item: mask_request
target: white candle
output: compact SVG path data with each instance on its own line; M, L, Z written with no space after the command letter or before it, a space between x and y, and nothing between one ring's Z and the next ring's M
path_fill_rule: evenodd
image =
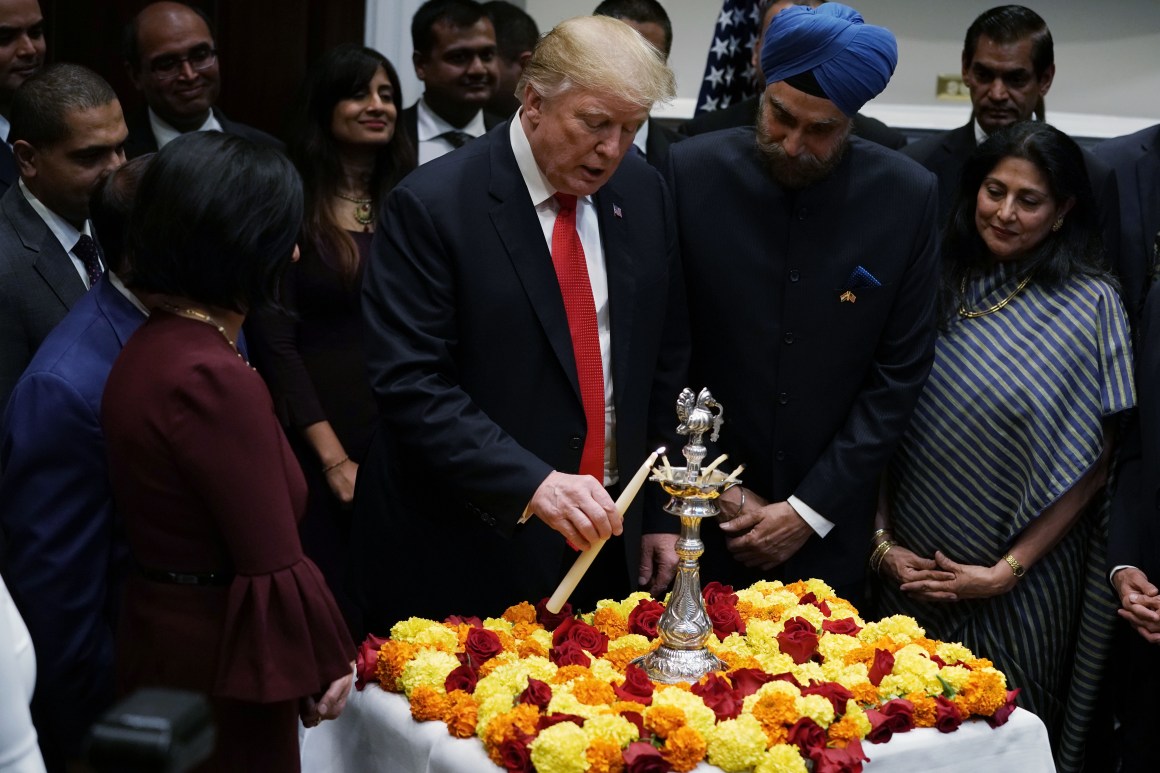
M728 454L722 454L714 460L710 465L702 470L701 475L707 478L720 464L728 458Z
M607 540L599 540L579 555L567 574L546 604L548 611L555 614L562 608ZM622 491L616 502L617 512L623 517L649 474L652 466L665 449L661 447L650 455Z

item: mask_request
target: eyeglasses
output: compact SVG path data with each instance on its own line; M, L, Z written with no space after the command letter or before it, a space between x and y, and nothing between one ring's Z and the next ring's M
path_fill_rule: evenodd
M173 55L168 55L156 58L150 64L150 71L160 80L168 80L176 77L182 73L184 63L188 62L192 70L199 72L211 68L216 62L217 51L213 48L208 46L199 46L189 51L185 56Z

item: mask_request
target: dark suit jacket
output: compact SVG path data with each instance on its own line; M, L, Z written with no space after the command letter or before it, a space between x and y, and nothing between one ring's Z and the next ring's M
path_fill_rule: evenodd
M113 611L128 549L114 527L114 511L108 479L104 438L99 419L101 399L108 374L125 341L146 317L104 277L82 298L44 341L11 396L0 442L0 526L7 538L2 565L4 577L29 629L37 654L38 678L32 708L45 760L82 756L82 742L89 726L113 699Z
M0 197L11 187L15 186L19 177L18 169L13 152L6 142L0 141Z
M411 142L417 157L419 145L417 123L417 109L418 101L401 112L399 125ZM485 111L483 115L485 129L489 131L507 120L503 117L494 115Z
M645 142L645 157L649 164L659 171L663 173L667 167L669 149L672 144L685 138L680 134L660 124L656 120L649 119L649 132Z
M795 193L775 184L754 142L754 129L739 128L688 139L671 149L668 177L676 205L681 253L689 292L692 339L691 384L708 386L723 405L725 421L718 449L730 454L730 464L746 462L745 486L773 502L794 495L836 525L824 540L814 536L778 572L785 579L815 577L856 592L864 576L879 477L906 426L934 359L934 310L937 273L936 185L932 174L890 150L854 137L843 160L828 178ZM706 524L703 577L746 584L759 577L731 559L715 524ZM851 277L859 265L872 273L881 286L862 286ZM853 301L841 301L845 289L854 292Z
M758 112L760 96L754 96L723 109L702 113L683 125L680 130L684 135L689 136L730 128L753 126ZM881 121L858 113L854 118L852 134L892 149L899 149L907 144L907 138L900 132L891 128Z
M1121 294L1133 323L1141 300L1142 288L1126 268L1120 246L1119 194L1115 175L1108 165L1087 151L1083 151L1084 158L1096 203L1098 220L1103 238L1105 254L1108 265L1120 278L1123 285ZM939 192L939 225L947 224L958 190L963 166L976 147L973 121L963 127L922 139L908 145L901 151L935 173L938 178Z
M365 277L363 306L370 377L382 416L381 428L358 478L354 530L356 589L373 632L406 615L495 614L522 600L538 601L554 590L566 552L564 539L535 517L522 527L516 524L539 484L553 470L577 472L586 429L567 318L548 246L513 154L506 122L483 137L414 171L389 194ZM670 436L687 354L684 295L678 266L674 217L661 177L640 158L629 155L595 197L608 277L617 450L621 482L626 482L651 449L650 440ZM622 551L627 570L636 573L642 524L638 509L625 518L625 538L612 540L604 551Z
M43 340L74 304L86 291L86 287L69 256L49 228L24 197L15 184L0 199L0 412L6 403L12 389Z
M1135 313L1142 301L1155 265L1154 251L1160 227L1160 124L1126 136L1112 139L1098 144L1092 153L1113 170L1118 185L1121 223L1121 254L1120 275L1125 291L1124 296L1130 312Z
M126 158L130 159L159 150L150 124L147 111L142 108L128 124L129 134L124 146ZM285 149L285 144L271 135L248 125L228 119L219 108L214 107L213 111L224 132L242 137L258 144L269 146L281 150Z

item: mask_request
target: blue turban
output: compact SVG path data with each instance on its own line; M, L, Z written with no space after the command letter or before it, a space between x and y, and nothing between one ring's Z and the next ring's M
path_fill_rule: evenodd
M775 15L765 33L762 51L761 64L767 85L811 72L826 97L848 116L853 116L868 101L884 90L897 64L897 45L893 34L885 28L865 24L859 12L847 6L831 2L815 8L792 6Z

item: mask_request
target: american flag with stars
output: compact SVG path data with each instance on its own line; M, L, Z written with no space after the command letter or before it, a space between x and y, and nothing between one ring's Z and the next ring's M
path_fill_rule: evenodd
M759 0L724 0L715 28L695 112L699 113L723 109L756 93L755 80L756 75L752 63L752 53L760 26L761 17Z

